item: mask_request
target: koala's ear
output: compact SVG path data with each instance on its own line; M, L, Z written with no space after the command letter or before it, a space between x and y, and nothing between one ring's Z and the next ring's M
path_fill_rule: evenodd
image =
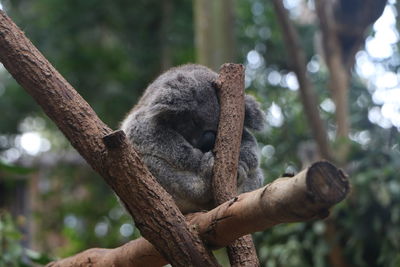
M250 129L255 130L261 130L265 127L266 123L266 116L264 112L260 109L260 105L255 99L255 98L249 95L245 95L245 113L244 126Z
M171 110L171 106L170 106L160 103L153 105L147 110L147 115L150 117L162 117L167 116L174 112Z
M173 98L171 102L167 97L156 103L155 103L148 108L146 113L148 117L155 118L167 118L171 116L175 116L178 114L184 113L185 112L189 112L196 109L197 105L197 103L196 102L191 100L191 99L186 100L185 98Z
M168 106L163 104L154 104L156 105L152 105L147 111L149 116L154 117L162 116L162 114L168 113Z

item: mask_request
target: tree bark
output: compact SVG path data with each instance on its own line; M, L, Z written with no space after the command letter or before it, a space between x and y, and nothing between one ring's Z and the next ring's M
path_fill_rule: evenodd
M237 171L243 128L245 111L244 92L244 66L239 64L225 64L221 67L219 76L216 82L216 87L220 102L220 114L217 137L214 150L215 156L215 162L213 170L213 192L215 205L219 205L227 201L237 195ZM239 238L229 245L227 249L231 266L259 266L259 262L257 256L255 247L250 234Z
M239 64L224 64L221 68L219 76L216 82L216 89L220 102L220 115L218 129L214 151L215 155L215 163L213 169L213 191L215 204L219 205L225 202L237 194L237 172L240 148L243 130L245 106L244 101L244 66Z
M307 221L328 216L331 207L345 198L349 191L349 185L347 177L338 169L328 162L318 162L293 177L287 177L279 178L266 186L255 191L242 194L226 202L210 211L191 214L187 216L192 231L197 231L208 247L214 249L226 246L241 236L258 231L262 231L281 223ZM47 267L85 266L89 263L94 267L104 267L109 266L120 267L153 266L164 266L167 262L145 238L140 238L115 249L90 249L71 257L51 263Z
M320 116L318 101L311 82L308 76L306 68L307 64L304 50L301 46L299 35L289 19L288 12L284 6L282 0L272 0L274 5L279 23L282 28L283 37L285 41L285 45L289 55L288 58L299 82L300 96L306 116L311 128L312 133L316 141L318 148L320 157L329 160L333 160L331 149L329 145L327 134L324 124Z
M57 125L71 143L95 170L102 175L106 181L118 195L135 221L143 236L155 245L160 253L175 266L218 266L217 262L205 248L198 236L190 231L184 217L176 206L171 197L156 181L142 162L126 138L123 132L119 131L112 133L111 129L100 120L92 109L74 89L54 68L32 44L4 12L0 10L0 61L22 87L36 100L46 113Z

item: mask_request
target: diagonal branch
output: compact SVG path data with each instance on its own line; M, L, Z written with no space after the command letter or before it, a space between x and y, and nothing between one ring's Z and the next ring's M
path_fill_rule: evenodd
M315 139L319 149L320 157L327 159L332 159L332 153L328 141L327 132L319 113L317 97L315 93L311 82L308 76L306 68L307 63L304 51L301 45L299 36L289 18L288 12L284 6L282 0L272 0L274 5L278 19L282 28L282 32L285 42L286 48L289 54L288 58L298 80L300 89L300 95L307 119L311 127L312 133Z
M216 261L205 248L198 236L190 232L184 217L176 206L171 197L156 181L141 161L139 157L127 140L123 132L119 131L112 134L112 130L101 121L89 105L43 56L25 36L23 32L6 16L4 12L0 10L0 60L15 79L39 104L50 118L54 121L71 143L93 168L100 173L121 199L134 219L143 236L155 245L158 251L175 266L217 266Z

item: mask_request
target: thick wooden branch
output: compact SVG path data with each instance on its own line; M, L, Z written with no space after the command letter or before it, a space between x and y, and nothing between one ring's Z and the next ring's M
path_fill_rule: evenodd
M185 219L169 195L156 181L141 161L139 157L125 137L124 133L119 131L115 133L99 119L90 106L56 70L33 45L25 36L21 30L6 16L4 12L0 10L0 60L15 79L39 104L50 118L54 121L71 143L93 168L100 173L121 199L134 219L143 236L153 243L162 255L175 266L217 266L216 262L206 249L197 235L191 233Z
M216 88L220 102L220 115L216 142L214 150L215 156L215 164L213 170L213 188L214 202L218 205L227 201L237 195L237 172L240 148L243 130L245 109L244 92L244 65L229 63L222 66L216 84ZM259 262L257 256L255 247L250 234L239 238L229 245L227 249L231 266L259 266Z
M290 222L300 222L327 217L331 207L345 198L349 191L349 185L347 177L339 169L327 162L317 162L307 169L292 177L279 178L266 186L255 191L242 194L226 202L209 212L197 213L188 215L188 220L192 231L197 231L209 248L218 248L226 246L241 236L258 231L262 231L278 224ZM167 262L147 240L140 238L115 249L90 249L74 256L56 262L49 266L53 267L76 266L82 266L89 262L95 267L101 267L112 266L119 267L154 266L164 266Z
M319 111L317 97L315 93L311 82L308 76L306 68L307 64L304 50L301 46L300 38L295 28L291 22L287 11L283 4L283 0L273 0L273 2L285 42L285 45L288 52L288 58L298 80L300 89L300 95L307 119L311 127L312 132L318 146L319 152L321 157L330 160L332 159L332 153L329 144L326 130Z
M244 97L244 66L239 64L224 64L220 70L219 76L216 82L216 89L219 97L220 105L220 115L218 129L214 151L215 155L215 162L213 170L213 186L214 200L217 205L222 204L237 194L237 172L240 148L244 122L244 114L245 110Z

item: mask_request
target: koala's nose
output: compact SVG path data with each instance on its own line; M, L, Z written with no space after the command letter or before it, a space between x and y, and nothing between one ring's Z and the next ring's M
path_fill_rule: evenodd
M206 152L210 151L214 148L216 137L216 133L213 131L205 131L203 132L198 144L199 144L199 148L202 152Z

